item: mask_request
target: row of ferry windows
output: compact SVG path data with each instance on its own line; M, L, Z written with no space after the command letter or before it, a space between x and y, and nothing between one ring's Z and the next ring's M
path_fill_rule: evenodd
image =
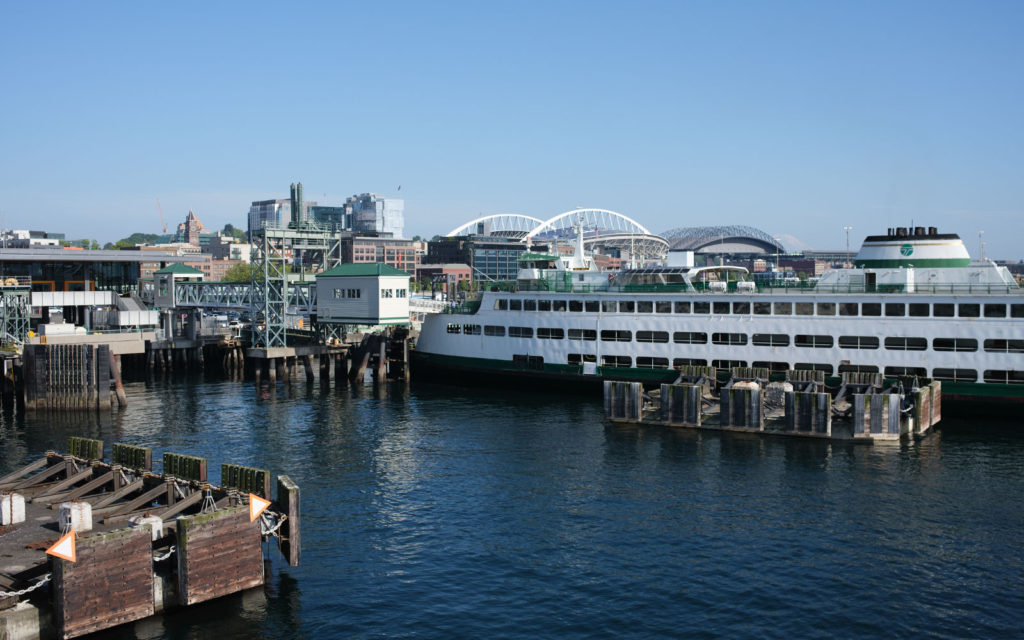
M796 315L840 316L947 317L1024 318L1024 304L922 303L790 302L668 301L606 300L567 300L508 299L498 298L495 304L495 310L575 312L691 314Z
M977 382L979 378L977 370L971 369L933 368L931 378L944 381L969 382ZM985 383L1024 384L1024 371L1008 370L983 370L982 379ZM636 368L659 369L669 369L670 359L663 357L636 357ZM885 367L882 373L886 376L927 376L927 370L922 367ZM601 359L601 366L618 367L633 367L633 359L629 356L603 355ZM798 370L815 370L822 371L827 375L833 375L834 369L832 365L815 363L796 363L792 368ZM750 365L757 368L766 368L772 371L784 371L790 368L789 362L754 361ZM850 372L879 373L878 367L865 365L839 365L838 373ZM699 366L708 366L708 360L686 358L673 358L671 362L671 368L679 368L686 365ZM596 363L598 358L593 354L568 354L567 363L573 365L591 362ZM711 360L711 366L720 369L748 366L746 361L731 360Z
M467 324L448 324L447 333L502 337L506 335L513 337L563 340L568 336L568 340L596 341L600 334L600 340L606 342L634 342L634 333L628 330L601 330L587 329L539 328L511 326L507 329L503 326ZM832 335L797 334L791 338L788 334L747 334L719 332L710 334L710 344L745 347L749 343L755 346L781 347L832 348L837 344ZM887 337L882 340L874 336L838 336L838 348L872 350L879 349L882 344L886 350L903 351L923 351L928 349L928 340L918 337ZM932 342L932 350L943 352L978 352L979 340L971 338L934 338ZM982 343L983 351L999 353L1024 353L1024 340L1004 339L985 339ZM709 344L709 334L702 332L672 332L672 342L678 344ZM670 333L663 331L636 331L635 341L643 343L669 343Z

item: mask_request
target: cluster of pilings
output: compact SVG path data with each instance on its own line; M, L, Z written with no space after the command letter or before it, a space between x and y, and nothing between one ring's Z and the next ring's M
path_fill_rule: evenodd
M813 437L869 442L923 435L941 420L941 382L913 379L885 381L880 374L843 373L838 391L826 390L822 371L785 371L785 380L769 381L769 370L756 368L733 368L728 380L719 385L714 367L684 367L675 383L661 385L659 390L646 394L641 383L606 381L604 388L605 413L613 422L646 423L707 429Z
M121 378L121 357L113 353L108 345L73 344L41 345L24 345L21 365L5 363L5 372L9 367L11 371L10 385L26 410L108 410L113 406L126 407L127 401ZM5 375L4 388L8 388L8 379ZM20 377L20 395L17 383Z
M280 381L287 383L304 374L307 383L313 383L317 378L316 369L319 368L319 380L321 385L330 385L332 374L337 384L344 382L359 384L363 382L368 371L375 382L409 380L408 355L408 337L404 333L395 335L373 334L364 335L358 343L343 345L250 349L245 359L257 383L275 384Z

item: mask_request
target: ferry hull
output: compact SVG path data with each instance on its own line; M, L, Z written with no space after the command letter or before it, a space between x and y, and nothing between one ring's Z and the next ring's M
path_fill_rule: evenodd
M414 379L445 383L454 382L485 386L506 385L556 391L572 391L582 393L600 393L603 380L621 380L641 382L650 387L675 381L678 374L673 370L662 370L610 367L598 367L596 375L583 375L579 366L544 364L544 369L525 369L511 362L495 359L454 356L413 350L409 353ZM1010 412L1019 411L1024 405L1024 385L1007 385L952 382L945 381L943 385L943 408L955 414L970 414L1005 415Z

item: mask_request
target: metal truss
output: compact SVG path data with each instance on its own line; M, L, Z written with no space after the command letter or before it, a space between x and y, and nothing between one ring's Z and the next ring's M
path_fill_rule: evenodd
M29 332L29 321L30 291L29 287L3 287L0 291L0 333L1 331L0 342L20 346L24 344Z
M315 309L315 287L304 279L307 273L311 275L331 268L341 263L341 239L339 235L307 224L300 223L283 228L267 227L253 231L251 261L253 265L251 286L254 320L252 324L252 343L254 347L266 348L287 346L287 316L289 312L307 314ZM301 273L297 276L294 272L296 268Z

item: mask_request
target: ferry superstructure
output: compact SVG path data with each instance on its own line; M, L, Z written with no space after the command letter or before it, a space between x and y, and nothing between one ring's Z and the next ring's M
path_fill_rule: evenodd
M915 375L943 380L944 396L953 400L987 398L1024 402L1024 293L1007 269L987 260L972 260L957 234L939 234L935 228L890 229L886 235L867 236L851 268L830 270L811 286L762 286L745 279L746 270L740 267L658 268L631 269L616 273L597 271L584 253L581 233L572 257L524 253L517 282L491 286L478 299L425 320L413 354L414 366L494 377L517 376L538 380L586 382L612 378L656 382L673 380L679 367L686 365L820 370L830 377L846 371L878 372L890 377Z

